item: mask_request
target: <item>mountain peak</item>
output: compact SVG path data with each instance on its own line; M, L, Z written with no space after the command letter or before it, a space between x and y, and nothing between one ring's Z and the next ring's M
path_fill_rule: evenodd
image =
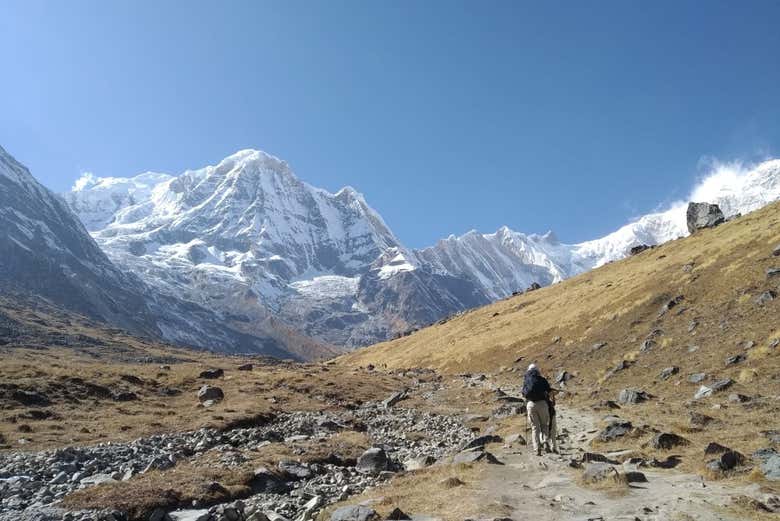
M242 149L228 156L219 162L214 171L221 171L225 170L230 171L240 169L249 169L261 171L271 171L283 174L294 176L287 162L277 157L260 150L254 149Z

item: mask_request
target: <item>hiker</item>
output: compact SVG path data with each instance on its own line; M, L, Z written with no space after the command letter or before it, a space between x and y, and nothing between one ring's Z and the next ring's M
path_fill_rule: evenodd
M536 364L531 363L525 375L522 393L527 401L527 416L531 426L533 447L537 455L541 457L543 445L549 451L549 441L551 422L549 400L551 388L548 381L542 376Z

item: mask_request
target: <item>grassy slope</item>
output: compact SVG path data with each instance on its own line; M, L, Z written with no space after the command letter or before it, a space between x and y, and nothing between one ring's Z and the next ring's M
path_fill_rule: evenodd
M204 426L223 428L268 412L339 409L344 402L382 399L402 384L398 378L382 375L367 378L363 372L347 367L287 363L256 357L226 356L178 348L130 336L75 314L63 312L39 300L0 296L0 334L10 343L0 346L0 450L28 450L132 439L151 434L197 429ZM208 410L199 406L196 393L204 383L223 388L226 399ZM45 393L52 402L49 407L24 406L11 397L15 388ZM138 396L136 401L119 402L88 389L90 383L114 391L132 391ZM199 372L211 368L224 368L225 377L214 380L198 379ZM30 414L41 409L54 414L52 418L33 419ZM254 362L254 371L238 371L237 366ZM164 389L170 389L179 394L167 395Z
M518 384L525 364L536 360L548 375L564 369L576 375L568 386L567 402L576 406L592 406L601 400L616 399L620 390L629 386L643 389L657 397L646 404L624 407L619 414L647 427L647 438L652 429L671 430L689 437L693 443L684 452L698 455L687 464L692 467L702 463L701 448L708 441L718 440L746 453L768 443L761 431L780 428L780 347L770 348L772 340L780 338L780 297L764 305L755 304L755 297L768 288L777 291L780 278L767 279L766 268L780 266L780 257L772 257L772 251L780 242L780 202L713 229L703 231L546 288L499 302L399 339L343 356L339 361L349 365L373 364L388 368L422 366L450 372L494 372L499 382ZM730 389L705 400L691 400L699 385L687 382L687 375L700 372L710 375L704 384L728 377L738 382ZM687 414L691 409L714 417L718 422L705 429L691 429ZM651 331L660 329L655 346L649 352L640 352L640 346ZM744 406L727 401L733 391L756 398ZM634 365L606 379L605 372L623 359ZM658 377L663 367L679 366L680 372L665 382ZM680 294L685 300L661 316L662 305ZM744 353L746 361L726 367L725 357ZM594 344L603 342L606 346L593 351ZM753 342L754 347L746 349L746 342ZM690 332L692 320L698 324Z
M616 262L549 287L502 301L467 313L444 324L430 327L403 338L379 344L344 356L340 360L349 364L385 364L389 367L422 366L451 372L468 371L492 371L510 364L520 356L540 361L547 367L571 364L567 369L596 372L612 359L638 349L642 340L653 328L662 328L664 333L659 342L666 345L648 357L658 359L659 367L669 364L663 361L694 362L697 367L722 366L721 356L739 351L735 343L751 339L759 346L777 335L778 300L759 308L751 298L767 288L777 289L780 280L767 280L765 268L780 265L780 258L771 257L772 250L780 241L780 207L778 203L711 230L705 230L692 237L671 242L622 261ZM659 319L658 314L664 301L683 294L685 311L678 316L676 308ZM590 348L595 342L607 342L608 346L591 355ZM687 354L687 347L694 344L702 348L694 355ZM694 318L699 325L691 335L686 330ZM694 265L689 272L683 267L687 264ZM556 336L562 337L558 344L552 342Z

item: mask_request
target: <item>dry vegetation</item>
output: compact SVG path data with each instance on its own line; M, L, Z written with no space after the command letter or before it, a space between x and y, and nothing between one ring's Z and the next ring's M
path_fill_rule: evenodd
M490 517L506 517L510 513L503 505L486 505L475 502L474 498L480 490L481 474L486 471L485 465L438 465L432 467L404 474L392 480L392 482L367 491L360 495L352 497L346 502L333 505L322 511L318 517L320 521L328 520L332 512L339 507L368 501L373 509L384 518L396 507L405 512L423 512L427 515L442 519L471 519Z
M766 277L767 268L780 266L780 257L772 257L772 251L780 242L780 202L695 236L671 242L546 288L505 300L404 337L344 356L338 361L353 366L370 364L390 368L424 366L451 373L483 371L493 373L498 382L517 383L525 364L535 360L550 375L564 369L573 374L564 404L588 409L603 400L616 400L621 388L640 388L655 396L649 402L623 407L615 412L645 430L637 443L645 443L655 431L671 431L685 436L692 443L669 452L642 447L648 455L663 458L673 453L685 454L683 468L699 471L705 460L702 447L713 440L747 454L769 444L762 432L780 429L780 347L773 344L780 336L780 298L758 305L755 297L768 290L779 292L780 277ZM687 377L694 373L707 373L706 385L727 377L737 382L731 388L709 398L692 400L700 384L689 383ZM708 426L696 427L688 420L691 410L714 418ZM658 374L668 366L679 366L679 372L665 381ZM729 402L730 393L741 393L752 398L746 403ZM742 353L747 359L727 367L726 357ZM607 372L623 359L629 367L606 377ZM656 341L650 350L642 352L639 348L648 335ZM679 304L662 313L664 305L681 295ZM607 344L594 350L597 343Z
M198 429L205 426L223 429L260 420L265 413L338 409L348 404L385 398L390 393L407 385L402 377L379 374L368 376L365 371L343 366L287 363L260 358L221 356L162 345L128 336L116 330L102 327L82 317L62 314L40 302L30 303L0 299L0 326L13 331L13 342L0 347L0 450L28 450L120 440L129 440L152 434ZM217 385L225 391L225 400L207 409L200 406L195 394L203 384ZM15 390L37 391L46 395L51 402L49 406L24 406L11 397ZM199 379L200 371L212 368L224 368L224 377L214 380ZM137 400L117 401L105 392L129 391L136 394ZM251 371L238 371L238 367L246 362L255 365ZM46 347L60 344L68 347Z

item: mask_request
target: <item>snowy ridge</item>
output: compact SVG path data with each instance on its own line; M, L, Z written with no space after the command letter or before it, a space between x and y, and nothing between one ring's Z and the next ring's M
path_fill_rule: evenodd
M576 244L560 243L551 231L543 235L518 233L504 226L491 235L472 232L439 241L435 246L418 250L406 249L362 194L349 186L333 193L305 184L295 176L286 162L258 150L241 150L215 165L174 175L148 173L128 179L83 177L65 197L110 258L164 293L223 313L245 315L248 320L279 319L293 329L329 343L357 346L381 340L407 328L424 325L441 316L499 299L536 283L548 285L626 256L633 245L658 244L686 235L685 210L688 201L671 205L667 210L643 216L605 237ZM720 165L692 191L689 200L716 202L727 215L750 211L780 198L780 159L749 167L736 164Z

